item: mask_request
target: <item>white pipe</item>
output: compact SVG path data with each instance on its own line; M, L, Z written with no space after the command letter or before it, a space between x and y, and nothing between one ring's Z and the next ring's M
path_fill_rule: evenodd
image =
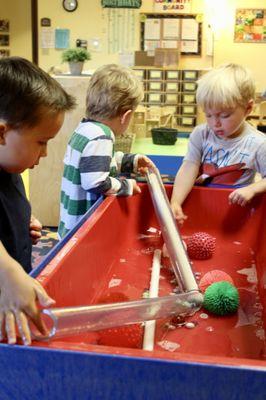
M151 277L149 293L149 298L151 298L158 297L159 289L160 270L161 264L161 251L157 249L154 252ZM156 322L155 320L151 320L146 322L145 323L143 343L143 349L145 350L152 351L154 347L154 338L155 334Z
M155 173L153 170L149 170L147 174L148 182L151 195L155 210L161 229L164 240L168 251L171 264L181 290L186 292L195 290L199 290L193 273L192 268L185 249L172 211L158 169Z

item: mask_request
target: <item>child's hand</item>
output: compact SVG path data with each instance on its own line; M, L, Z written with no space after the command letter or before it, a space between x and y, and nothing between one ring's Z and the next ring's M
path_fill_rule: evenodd
M187 218L187 217L183 212L183 210L181 206L177 203L176 202L172 202L171 204L171 208L173 212L174 216L179 224L182 225Z
M229 204L237 204L241 206L244 206L251 201L255 194L255 193L252 187L250 186L245 186L247 187L240 188L233 191L229 196Z
M0 341L6 336L9 344L15 344L17 339L16 330L17 325L19 335L25 345L31 344L31 336L27 317L29 317L42 334L46 334L46 328L41 318L39 309L37 307L36 300L38 300L41 306L48 307L54 304L54 300L49 297L39 282L26 274L19 264L15 263L11 268L7 270L5 276L1 278L0 314Z
M133 187L133 193L131 194L135 195L133 194L137 194L141 193L141 190L137 183L135 179L132 179Z
M140 154L138 157L137 172L143 175L145 175L147 171L148 168L150 168L153 170L157 169L156 168L154 164L147 156Z
M41 235L42 225L38 219L36 219L32 214L30 222L30 228L29 226L31 239L33 244L37 244L37 243L41 237Z

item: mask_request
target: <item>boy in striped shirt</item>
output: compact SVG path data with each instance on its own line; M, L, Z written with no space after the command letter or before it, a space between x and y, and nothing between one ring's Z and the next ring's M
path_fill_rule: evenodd
M142 86L138 79L130 69L113 64L109 64L97 69L91 78L87 92L86 105L86 116L77 127L68 144L64 160L64 170L61 189L60 218L58 233L61 238L74 227L85 213L96 201L102 195L110 195L125 196L140 193L140 189L135 180L117 176L121 173L136 172L144 173L147 167L154 167L152 161L144 155L124 154L120 152L114 152L115 135L122 135L128 127L132 114L144 96Z

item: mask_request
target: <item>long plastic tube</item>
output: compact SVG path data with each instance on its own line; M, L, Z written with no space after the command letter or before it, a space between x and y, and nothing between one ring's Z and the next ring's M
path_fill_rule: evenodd
M153 298L158 297L159 289L160 272L161 262L161 251L157 249L154 252L151 277L149 293L149 298ZM155 334L156 322L155 320L145 321L143 344L143 349L145 350L152 351L154 347L154 340Z
M42 317L48 329L48 334L45 336L41 335L34 326L31 327L32 337L37 340L43 340L53 338L76 335L88 331L95 331L116 326L152 320L169 317L175 315L180 315L184 316L194 314L201 306L203 299L201 292L195 292L185 293L157 298L146 299L134 301L99 305L75 307L57 308L46 309L42 310Z
M186 292L194 290L199 290L185 249L179 232L176 223L165 189L158 170L154 171L150 169L147 174L148 183L154 207L161 229L162 233L169 255L170 261L181 291Z

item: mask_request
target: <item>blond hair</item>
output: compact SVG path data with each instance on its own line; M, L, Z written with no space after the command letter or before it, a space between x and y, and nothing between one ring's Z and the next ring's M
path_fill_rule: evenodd
M114 64L109 64L98 68L92 76L89 83L86 100L86 116L89 118L98 120L111 119L120 115L129 110L134 110L142 100L143 96L143 91L142 84L132 70L128 68Z
M253 79L249 70L237 64L229 63L211 70L198 80L198 86L196 96L197 102L203 109L210 108L233 108L237 106L246 107L249 101L255 98L255 84Z

